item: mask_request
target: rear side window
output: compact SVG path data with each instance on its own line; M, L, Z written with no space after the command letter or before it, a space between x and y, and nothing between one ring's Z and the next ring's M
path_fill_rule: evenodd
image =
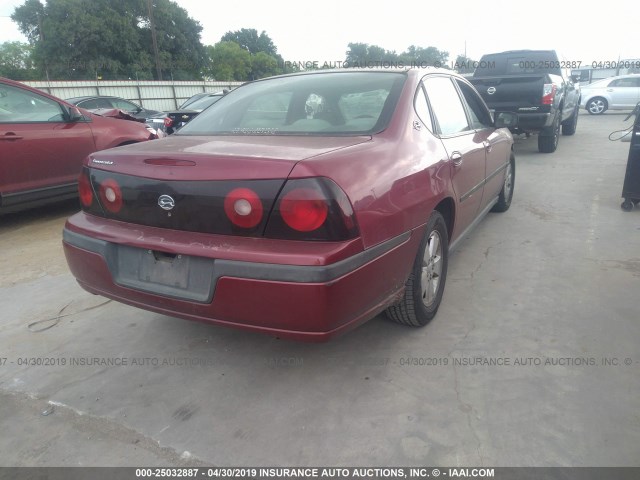
M436 122L436 132L444 136L450 136L471 130L467 118L463 104L454 85L449 77L438 76L429 78L423 81L425 86L428 98L432 108Z
M640 77L636 78L627 78L619 79L615 80L609 84L609 87L633 88L640 87Z
M426 96L424 89L421 85L418 90L414 102L414 107L416 112L418 116L426 127L431 131L433 131L433 127L432 123L431 112Z
M475 90L463 81L455 80L463 95L464 101L467 107L471 121L471 128L476 129L492 128L493 124L491 117L484 103Z

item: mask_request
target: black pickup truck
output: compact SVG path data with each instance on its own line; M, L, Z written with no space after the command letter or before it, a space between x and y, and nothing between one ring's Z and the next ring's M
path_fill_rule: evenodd
M518 113L518 127L511 129L513 134L538 133L538 148L540 152L549 153L556 151L561 129L563 135L574 135L577 125L580 100L580 91L578 83L574 83L569 74L572 62L560 61L554 50L518 50L484 55L470 80L481 95L491 110L497 112L506 111Z

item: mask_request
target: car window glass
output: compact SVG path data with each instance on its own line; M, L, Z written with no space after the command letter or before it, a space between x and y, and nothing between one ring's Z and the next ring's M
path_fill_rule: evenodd
M347 135L369 134L383 130L389 122L407 77L406 73L392 72L333 72L325 73L293 75L246 84L225 96L190 122L180 131L180 135L330 135L334 134Z
M109 101L105 99L99 98L93 98L95 99L90 99L78 102L77 105L82 108L91 110L92 109L109 108L113 108Z
M277 126L285 124L288 109L292 94L288 92L286 93L275 93L258 97L253 100L249 105L240 123L240 128L269 128L269 126Z
M433 127L432 123L430 107L429 107L425 93L421 85L418 89L414 102L414 107L416 112L418 116L426 127L431 131L433 131Z
M481 99L474 89L464 82L456 79L456 81L463 95L464 102L466 103L471 121L471 127L474 129L492 128L493 123L490 115Z
M113 104L115 108L129 112L136 112L140 110L140 106L139 108L136 104L120 99L111 99L111 103Z
M56 102L50 99L22 89L7 85L3 85L0 97L0 123L7 123L49 122L59 122L63 121L63 111L60 105Z
M462 103L457 91L449 78L440 76L425 79L424 83L428 97L436 119L439 132L443 135L451 135L469 130L468 120Z
M209 106L215 103L222 98L222 95L217 95L215 96L207 96L203 98L200 98L192 102L188 105L188 109L193 110L203 110Z
M354 122L359 119L364 120L369 119L369 123L372 127L380 115L385 103L389 91L384 89L377 89L354 93L347 93L342 95L338 101L338 105L340 112L346 123L350 122Z

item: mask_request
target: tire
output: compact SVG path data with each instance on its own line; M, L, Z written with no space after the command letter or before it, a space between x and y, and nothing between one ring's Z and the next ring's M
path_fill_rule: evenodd
M574 135L576 131L578 121L579 111L579 107L577 104L572 114L566 121L562 123L562 134L567 136Z
M422 241L418 250L411 273L405 285L404 297L400 302L387 308L387 316L392 320L400 324L417 327L425 326L436 314L441 302L445 286L448 264L448 232L444 218L438 211L434 211L429 218Z
M633 202L629 200L625 200L621 205L621 209L626 212L629 212L633 210L634 208L634 202Z
M491 211L500 213L505 212L510 208L515 184L515 157L512 152L505 176L505 180L498 197L498 202L493 207Z
M560 119L561 115L559 111L555 118L554 124L549 130L541 132L541 133L538 137L538 148L539 152L544 153L553 153L557 148L559 138L560 134L560 125L561 127Z
M605 112L608 108L608 104L607 100L601 97L595 97L589 100L586 104L586 108L589 113L593 115L599 115Z

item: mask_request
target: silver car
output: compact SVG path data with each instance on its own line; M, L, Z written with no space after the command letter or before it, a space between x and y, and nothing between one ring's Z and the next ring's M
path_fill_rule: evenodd
M612 77L595 82L581 87L582 92L581 107L586 109L591 114L596 115L604 113L607 109L616 110L620 110L633 109L640 100L640 74L631 74Z

